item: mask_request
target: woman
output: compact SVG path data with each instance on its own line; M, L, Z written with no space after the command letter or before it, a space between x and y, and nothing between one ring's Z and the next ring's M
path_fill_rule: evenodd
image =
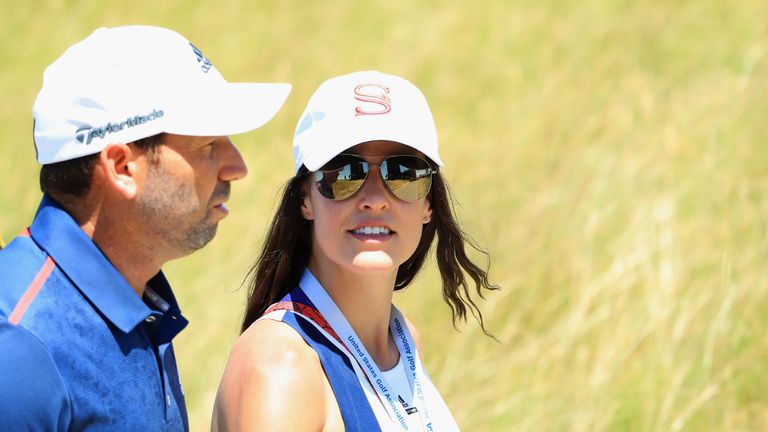
M293 145L296 176L288 183L260 256L254 266L242 334L233 348L217 396L212 428L216 430L365 431L385 430L436 431L458 430L453 417L422 367L418 334L392 304L393 292L407 287L420 271L437 233L437 259L443 282L443 295L457 319L466 319L467 309L483 320L470 295L465 272L474 282L477 293L496 288L488 282L487 273L471 262L464 251L467 240L453 217L447 188L437 168L443 164L437 153L437 136L432 116L423 94L411 83L398 77L375 72L358 72L328 80L315 91L297 127Z

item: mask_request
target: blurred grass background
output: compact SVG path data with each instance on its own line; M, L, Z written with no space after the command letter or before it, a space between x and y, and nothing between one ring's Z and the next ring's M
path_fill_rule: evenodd
M425 1L141 1L121 2L44 0L24 2L0 0L4 17L0 32L0 173L0 233L7 241L30 222L40 197L31 138L31 108L45 67L71 44L87 36L95 27L142 23L170 27L194 41L230 81L290 81L295 87L285 107L267 127L235 138L251 170L248 178L234 185L230 217L221 224L218 237L208 248L165 267L191 325L175 343L193 430L207 430L218 381L237 330L245 294L240 282L257 252L281 185L293 173L290 145L295 123L312 91L326 78L354 70L378 69L410 78L428 95L438 126L446 174L460 203L459 216L470 233L491 252L491 279L504 287L481 305L488 326L501 343L484 336L474 321L452 330L448 308L441 300L434 264L396 301L423 334L426 364L464 431L591 431L768 430L768 264L766 234L768 213L768 3L760 0L663 0Z

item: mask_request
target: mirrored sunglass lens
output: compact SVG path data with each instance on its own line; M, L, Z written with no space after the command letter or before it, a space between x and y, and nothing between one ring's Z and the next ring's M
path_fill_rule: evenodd
M386 159L382 164L381 169L382 176L390 189L398 198L408 201L415 201L425 197L428 193L431 187L432 179L432 173L428 163L423 159L413 156L394 156Z
M368 164L357 158L345 156L340 156L332 160L315 173L315 179L316 185L319 191L324 197L335 200L342 200L349 197L362 187L368 171Z

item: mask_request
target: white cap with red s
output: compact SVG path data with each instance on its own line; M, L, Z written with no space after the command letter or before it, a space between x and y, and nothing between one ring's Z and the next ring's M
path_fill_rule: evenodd
M403 78L375 71L363 71L332 78L322 83L311 97L298 123L293 142L293 150L296 173L304 166L311 171L317 170L334 157L350 147L367 141L382 140L398 142L420 151L439 166L443 165L438 153L438 139L434 121L425 97L415 85Z

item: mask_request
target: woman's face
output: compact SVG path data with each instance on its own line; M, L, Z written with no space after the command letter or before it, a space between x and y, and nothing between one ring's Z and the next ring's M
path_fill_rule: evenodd
M372 141L357 145L344 152L362 156L371 166L368 176L363 185L353 196L340 201L334 201L321 195L311 178L305 185L305 196L302 207L303 217L313 221L311 265L321 266L320 271L345 271L357 273L380 273L393 272L415 252L421 237L423 224L431 219L431 209L429 201L425 198L412 202L401 200L391 193L382 180L378 165L388 155L415 155L424 157L421 153L405 145L389 141Z

